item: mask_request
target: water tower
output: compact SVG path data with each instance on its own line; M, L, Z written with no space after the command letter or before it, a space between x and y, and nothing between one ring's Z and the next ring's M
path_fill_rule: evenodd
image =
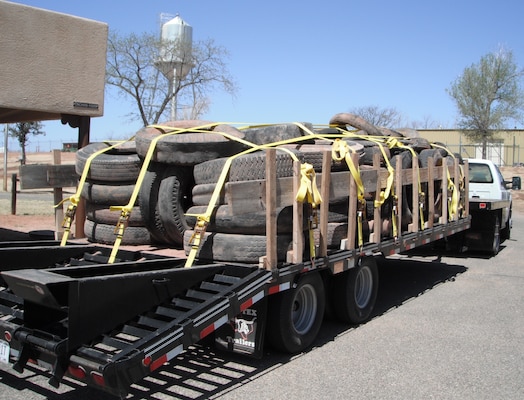
M162 25L161 32L161 37L162 47L160 51L159 59L154 64L159 70L170 82L170 90L173 94L171 106L171 119L176 121L176 91L177 83L185 77L191 69L192 35L192 27L188 24L177 14L176 16Z

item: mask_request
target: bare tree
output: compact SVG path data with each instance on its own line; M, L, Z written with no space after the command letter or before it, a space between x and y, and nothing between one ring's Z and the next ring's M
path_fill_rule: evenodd
M494 134L505 127L506 122L521 120L524 107L524 95L520 83L524 70L519 69L513 58L513 52L501 48L498 52L488 54L482 57L478 63L466 68L461 76L455 80L447 91L456 103L460 116L458 122L458 126L471 140L482 143L482 157L486 158L487 143L493 140Z
M372 106L357 107L350 110L351 113L359 116L363 118L372 124L376 126L391 128L397 128L401 125L403 117L402 117L401 113L394 108L380 108L375 105L370 105Z
M430 115L424 115L422 119L413 121L410 124L413 129L441 129L446 128L446 124L443 123L433 119Z
M236 85L228 72L225 59L229 55L225 48L215 45L214 41L210 40L193 43L191 52L180 51L180 42L174 41L169 43L163 42L156 35L145 33L138 35L133 33L126 36L121 36L111 31L108 42L108 54L106 72L106 83L117 87L122 96L130 98L136 103L137 109L130 114L130 118L141 120L144 126L157 123L162 119L168 119L169 112L175 96L177 104L183 104L182 108L184 117L195 119L206 111L210 105L209 95L213 90L221 89L234 96L236 92ZM160 70L158 62L162 54L167 52L182 54L188 58L183 62L189 69L187 75L180 74L175 80L168 79Z
M31 135L45 135L45 132L42 131L42 123L37 121L38 122L19 122L14 124L14 127L10 126L8 130L10 136L17 139L21 148L22 155L21 158L21 164L24 165L26 164L26 146L28 142L28 137Z

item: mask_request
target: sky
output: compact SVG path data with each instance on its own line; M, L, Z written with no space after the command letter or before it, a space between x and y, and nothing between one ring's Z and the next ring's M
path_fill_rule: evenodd
M272 123L301 121L325 125L333 115L359 107L375 106L395 109L402 114L406 123L430 119L445 128L453 128L457 115L455 104L446 91L466 67L478 62L482 56L498 50L501 46L512 51L518 66L524 66L524 30L522 22L524 4L522 0L479 1L475 0L446 0L432 1L410 0L325 0L317 2L228 0L152 0L135 2L116 0L65 1L61 0L19 0L14 2L108 23L109 29L121 33L159 33L161 13L177 15L193 27L193 41L212 39L230 52L226 61L230 73L238 87L236 97L220 92L212 93L210 110L201 119L220 122ZM104 116L91 119L91 141L130 138L141 126L140 121L130 121L128 115L134 105L118 99L112 87L105 94ZM46 136L37 138L43 143L48 140L76 141L77 130L54 121L43 123Z

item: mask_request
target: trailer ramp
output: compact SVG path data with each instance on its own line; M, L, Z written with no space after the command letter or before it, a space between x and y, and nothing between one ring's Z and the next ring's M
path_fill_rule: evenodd
M123 396L128 392L130 385L139 381L156 369L208 335L265 296L272 274L255 266L223 264L198 265L190 269L181 267L181 260L154 260L131 263L60 268L49 270L30 270L8 271L1 274L16 297L24 299L24 325L4 324L12 338L12 359L16 370L21 371L29 360L36 360L51 371L50 385L57 386L65 374L116 395Z

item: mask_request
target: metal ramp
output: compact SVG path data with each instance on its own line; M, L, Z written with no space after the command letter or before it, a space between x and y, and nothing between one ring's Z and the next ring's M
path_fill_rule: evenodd
M130 385L140 380L162 365L211 333L257 301L265 296L266 287L271 278L271 272L259 269L254 266L214 264L182 268L182 260L174 259L155 260L117 264L56 268L45 270L30 269L4 272L3 277L16 297L24 299L24 313L23 326L14 324L10 330L14 347L18 347L18 356L14 368L21 371L30 359L42 361L52 372L50 384L57 386L65 373L116 395L126 394Z

